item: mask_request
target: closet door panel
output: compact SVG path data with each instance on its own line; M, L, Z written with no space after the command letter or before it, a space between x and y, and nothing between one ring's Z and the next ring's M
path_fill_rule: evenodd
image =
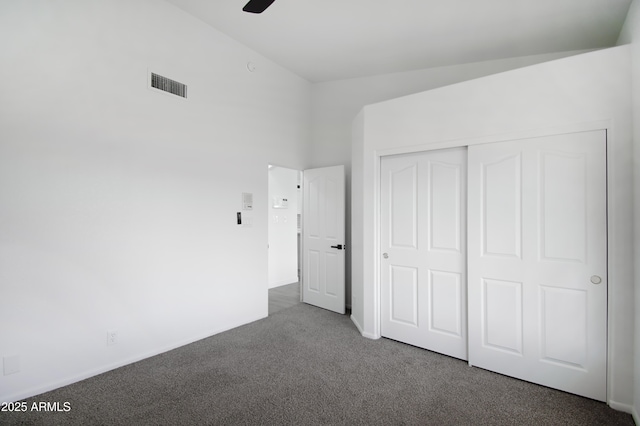
M459 148L406 155L383 157L381 167L381 250L381 323L383 336L463 359L467 359L466 314L466 149Z
M607 307L606 230L606 131L594 131L468 147L469 180L468 265L469 360L470 364L529 381L600 400L606 400Z

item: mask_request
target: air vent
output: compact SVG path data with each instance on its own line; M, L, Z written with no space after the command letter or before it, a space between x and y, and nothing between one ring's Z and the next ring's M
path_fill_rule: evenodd
M179 96L183 98L187 98L187 86L181 83L151 72L151 87Z

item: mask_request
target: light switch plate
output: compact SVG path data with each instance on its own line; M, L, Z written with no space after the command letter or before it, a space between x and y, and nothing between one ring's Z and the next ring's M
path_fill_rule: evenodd
M242 209L245 210L252 210L253 208L253 194L251 193L242 193Z

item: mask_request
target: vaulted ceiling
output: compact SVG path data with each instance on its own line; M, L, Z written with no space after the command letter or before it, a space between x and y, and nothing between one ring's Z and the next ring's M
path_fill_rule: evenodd
M402 71L545 53L608 47L615 44L632 0L277 0L262 14L245 13L242 9L247 0L166 0L309 81L320 82Z

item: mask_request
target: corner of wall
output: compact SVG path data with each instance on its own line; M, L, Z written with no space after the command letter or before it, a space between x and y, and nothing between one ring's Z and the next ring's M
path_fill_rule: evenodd
M634 391L633 404L631 412L637 425L640 425L640 286L640 2L632 1L624 24L617 41L617 45L630 44L631 68L632 105L633 141L632 151L633 171L632 177L633 181L633 227L634 273L634 296L635 306L634 329L633 333L635 342L633 346L635 363L633 374L633 385Z

